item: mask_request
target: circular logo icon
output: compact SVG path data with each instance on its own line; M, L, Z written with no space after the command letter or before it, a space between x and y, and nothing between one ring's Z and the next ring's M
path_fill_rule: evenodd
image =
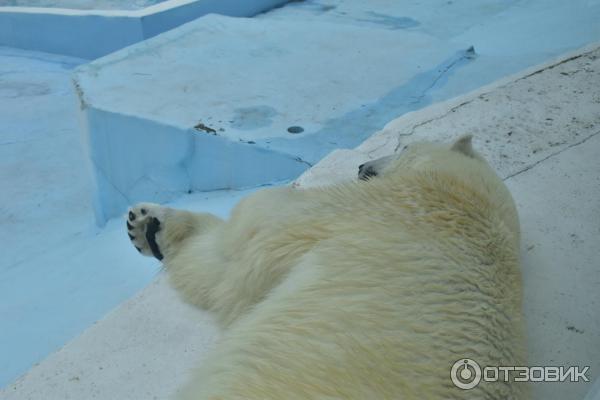
M451 379L454 385L459 388L465 390L472 389L478 385L482 376L481 369L478 363L471 359L464 358L459 360L454 363L451 369Z

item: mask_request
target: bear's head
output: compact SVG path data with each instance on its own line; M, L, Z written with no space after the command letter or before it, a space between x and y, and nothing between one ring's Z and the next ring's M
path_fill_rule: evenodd
M359 166L359 178L363 180L369 180L375 177L383 179L388 178L392 179L416 172L424 172L450 176L466 185L471 189L485 196L500 213L502 218L513 232L518 241L519 235L519 225L517 211L511 195L504 183L482 156L473 149L472 142L472 135L463 135L451 144L444 144L428 142L416 142L404 147L404 149L398 153L368 162Z

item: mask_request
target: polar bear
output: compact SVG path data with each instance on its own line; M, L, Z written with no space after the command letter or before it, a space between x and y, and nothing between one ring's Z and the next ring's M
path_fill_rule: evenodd
M481 365L524 366L519 255L519 225L515 204L506 187L481 156L474 151L468 135L451 144L415 143L397 155L359 166L361 179L328 187L302 189L283 187L259 191L240 202L226 222L212 215L172 209L149 203L138 204L128 211L127 226L130 238L140 253L162 259L171 284L186 302L214 313L223 330L222 338L181 394L183 399L328 399L526 399L527 388L513 382L482 382L472 390L459 389L451 382L451 365L466 357Z

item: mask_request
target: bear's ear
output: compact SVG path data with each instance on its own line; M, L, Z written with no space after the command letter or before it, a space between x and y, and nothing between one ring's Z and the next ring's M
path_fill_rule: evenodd
M475 153L472 146L472 134L468 134L460 137L451 145L451 150L459 152L465 155L470 157L474 157Z

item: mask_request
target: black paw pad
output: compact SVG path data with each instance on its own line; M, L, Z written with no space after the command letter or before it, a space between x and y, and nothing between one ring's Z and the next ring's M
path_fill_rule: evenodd
M128 230L133 230L134 228L129 222L129 221L126 222Z
M136 238L134 236L129 233L128 234L128 235L131 241L132 239L132 241Z
M146 228L146 239L154 257L159 260L163 260L163 256L156 241L156 235L160 228L160 222L156 217L152 217L149 221Z
M129 211L128 217L130 221L135 221L136 217L134 213L131 211Z

